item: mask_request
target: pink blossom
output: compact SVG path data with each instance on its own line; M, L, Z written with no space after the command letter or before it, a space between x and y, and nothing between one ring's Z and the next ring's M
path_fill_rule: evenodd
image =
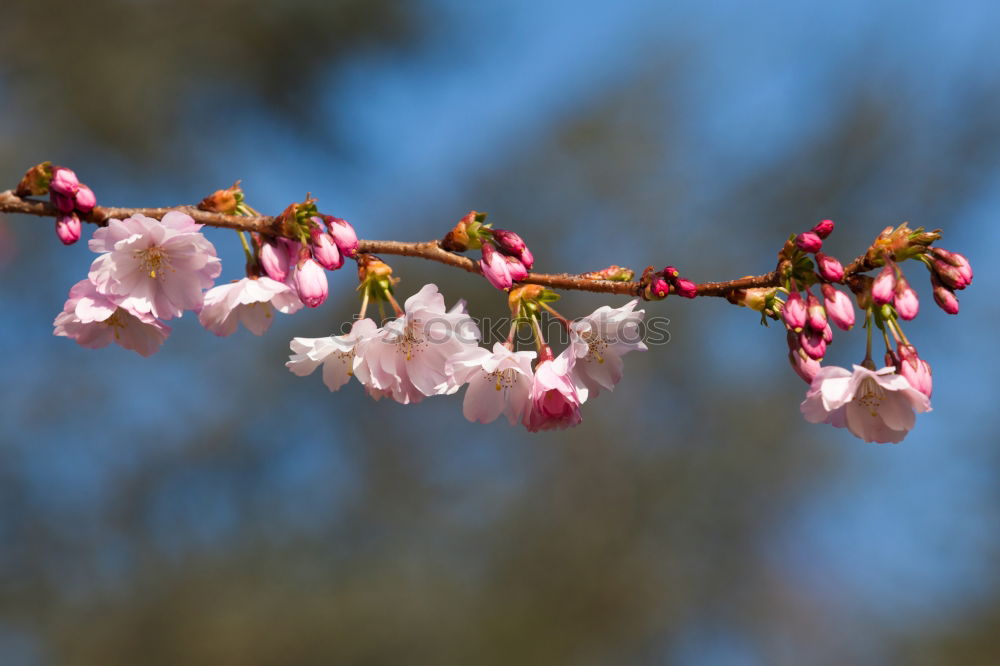
M644 310L634 310L639 300L634 299L619 308L601 306L588 316L575 320L570 326L570 352L574 359L571 373L581 401L585 401L591 396L597 396L602 388L612 391L623 375L623 355L632 351L646 351L647 347L641 339L640 325L644 317Z
M330 216L325 217L327 224L328 230L334 242L337 246L341 254L347 257L353 257L356 255L359 243L356 233L352 225L342 219Z
M504 255L496 250L492 243L486 242L482 246L482 258L479 263L481 269L484 276L495 288L503 290L509 289L512 285L512 280L509 265L506 260Z
M814 233L820 238L823 239L827 238L832 232L834 228L834 221L827 219L816 224L811 230Z
M63 244L68 245L75 243L80 239L82 231L81 222L77 214L75 212L67 214L62 214L56 218L55 227L57 236Z
M886 263L885 267L874 280L872 284L871 293L872 299L875 304L881 305L893 302L896 282L896 276L894 264Z
M457 382L468 384L463 405L463 415L471 422L490 423L503 413L511 425L519 424L530 406L533 377L531 362L537 354L529 351L513 352L497 341L491 352L481 347L470 348L450 361Z
M82 213L89 213L96 205L96 198L91 188L81 183L74 197L75 209Z
M811 358L800 349L797 345L795 348L789 350L788 359L793 369L806 383L811 384L816 375L822 367L819 361Z
M959 312L959 302L953 290L942 284L936 273L931 272L931 279L933 290L933 297L937 305L948 314L954 315Z
M875 371L855 365L852 372L838 366L827 366L817 373L801 405L801 410L806 420L813 423L828 423L836 427L846 427L856 436L868 442L900 442L915 424L914 412L925 412L931 409L928 397L912 386L904 376L895 373L891 366Z
M99 293L94 285L88 280L81 280L71 289L63 311L54 320L54 334L71 338L86 348L102 348L114 342L143 356L149 356L157 351L169 334L170 328L154 318L151 314L137 311L129 307L118 305L109 297Z
M300 259L295 268L293 276L294 285L299 297L306 306L312 308L317 307L325 301L328 295L328 282L326 273L318 263L311 258Z
M825 309L810 289L807 293L807 323L810 328L817 331L823 331L827 324L827 317Z
M911 386L930 398L932 394L933 383L931 369L927 362L918 356L916 348L911 345L899 345L899 357L897 365L897 372L908 380Z
M917 294L908 283L904 276L899 276L896 283L894 299L894 307L901 318L905 320L911 320L915 318L919 312L919 302Z
M523 423L530 432L537 432L541 430L562 429L578 425L582 420L580 407L583 402L573 381L571 375L575 359L570 350L566 349L555 359L550 358L541 360L536 367L531 393L531 404L523 419Z
M354 322L349 333L345 335L320 338L295 338L289 343L294 354L289 357L286 367L299 377L311 374L318 366L323 365L323 380L330 391L337 391L353 376L356 363L356 348L359 342L375 334L378 328L373 320L365 318ZM386 395L383 391L376 389L368 391L377 399Z
M99 292L112 297L125 307L163 319L180 316L184 310L200 310L203 300L203 290L210 287L221 271L221 264L216 255L214 246L200 233L201 226L185 213L170 211L159 221L138 214L124 220L111 219L107 227L97 229L89 243L90 249L101 254L91 265L89 276Z
M781 315L784 322L789 329L799 333L806 324L807 318L807 310L805 304L798 291L792 291L789 294L781 310Z
M63 167L55 167L52 172L52 176L49 187L50 191L67 197L71 199L76 194L80 184L77 176L73 170Z
M199 320L204 327L219 336L228 336L235 332L240 322L255 335L263 335L271 326L274 310L290 315L301 309L303 305L293 290L286 285L266 277L246 278L228 284L216 286L205 293L203 306L199 314Z
M312 256L320 266L328 270L337 270L343 265L344 260L337 246L333 241L330 235L317 228L313 228L310 233L312 242L311 243Z
M290 264L289 257L289 253L283 245L279 245L279 241L284 239L264 239L261 243L259 254L260 263L267 276L276 281L284 283L288 276Z
M825 284L821 287L824 298L824 305L829 320L831 321L839 328L846 331L853 327L855 320L855 311L850 297L843 292L828 284Z
M825 280L832 282L840 282L844 277L844 270L842 264L834 257L825 254L821 252L817 252L815 256L816 260L817 269L821 277Z
M426 396L455 393L462 384L455 378L455 369L449 361L459 358L471 347L476 347L481 335L478 328L462 306L446 312L443 298L435 285L429 284L405 301L403 315L389 322L371 336L359 342L354 372L365 387L390 392L396 401L404 404L420 402Z
M533 266L533 256L522 238L514 232L495 228L492 232L492 236L498 247L505 254L517 258L527 271Z
M817 252L822 248L823 242L818 234L811 231L801 233L796 237L795 242L798 248L804 252L813 253Z
M823 359L826 349L827 344L822 330L818 331L810 328L802 331L799 335L799 342L803 351L811 358L818 361Z

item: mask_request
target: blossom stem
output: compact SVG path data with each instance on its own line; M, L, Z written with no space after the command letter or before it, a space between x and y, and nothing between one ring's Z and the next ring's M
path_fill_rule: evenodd
M242 246L246 256L247 261L252 263L254 260L254 256L251 250L249 245L244 231L240 230L238 233Z
M541 307L547 311L559 321L564 327L568 332L570 329L571 322L557 311L546 303L539 301L538 303Z
M403 310L398 303L392 294L386 289L385 295L388 300L392 306L394 310L397 317L401 316L404 314Z
M866 308L866 319L865 326L867 335L866 336L866 352L865 357L862 363L863 366L873 368L874 364L872 360L872 337L873 314L871 308Z
M539 354L539 358L541 358L542 350L546 345L544 339L540 326L538 317L530 317L536 344L536 348Z
M514 345L514 339L517 329L519 325L519 320L516 316L512 322L505 344L505 345L509 350L513 351Z
M363 291L361 308L359 315L359 319L363 319L365 318L370 299L370 290L367 284L366 284Z

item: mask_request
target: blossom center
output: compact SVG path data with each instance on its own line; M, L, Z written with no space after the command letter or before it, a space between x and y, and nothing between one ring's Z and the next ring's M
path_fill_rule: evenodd
M587 331L582 337L588 343L588 352L585 359L592 362L595 361L600 364L604 363L604 356L608 343L606 339L598 336L591 331Z
M425 345L425 340L414 333L412 326L407 326L403 334L397 342L397 348L399 352L405 356L406 361L410 361Z
M517 383L517 372L514 368L510 368L503 370L496 370L490 373L484 373L485 378L489 381L494 383L496 391L512 388Z
M861 383L859 390L854 398L854 402L864 409L868 410L872 417L877 416L879 408L886 395L884 390L872 377L866 377Z
M114 329L114 336L116 340L120 340L120 331L126 327L126 323L121 313L123 312L121 308L117 308L103 323Z
M158 273L162 276L163 270L173 270L170 265L168 255L160 246L155 245L148 248L136 251L134 256L140 267L143 272L148 274L150 278L157 279Z

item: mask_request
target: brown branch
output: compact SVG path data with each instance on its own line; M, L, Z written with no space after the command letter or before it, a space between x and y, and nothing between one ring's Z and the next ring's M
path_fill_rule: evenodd
M137 214L159 219L171 211L181 211L191 216L196 222L210 226L255 232L270 236L280 235L278 218L269 216L239 216L203 211L194 206L183 206L152 208L134 208L97 206L88 214L80 216L82 220L104 226L110 218L121 219ZM411 242L372 240L359 240L359 252L375 254L417 257L456 267L471 273L481 274L478 263L467 257L442 249L439 241ZM579 275L530 273L522 282L535 284L556 289L638 296L642 290L641 282L624 282L586 278ZM741 289L774 287L782 284L778 270L761 275L745 277L727 281L702 283L697 286L698 296L726 297ZM22 198L8 190L0 193L0 212L25 214L43 217L58 217L59 211L48 202ZM848 276L869 269L865 255L861 255L845 269Z

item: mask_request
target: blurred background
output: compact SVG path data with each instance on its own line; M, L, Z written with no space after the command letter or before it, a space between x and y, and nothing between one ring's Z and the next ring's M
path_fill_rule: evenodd
M942 227L942 246L968 255L978 274L956 318L934 308L922 267L906 265L925 307L906 331L935 370L934 408L900 446L866 444L842 430L806 424L798 412L805 387L787 366L783 331L720 299L648 304L647 313L670 317L670 343L627 358L625 381L584 408L585 423L571 431L532 435L501 422L479 427L462 419L460 396L431 399L416 407L368 400L356 384L330 395L317 376L299 379L284 368L290 337L327 335L356 311L353 270L331 275L331 298L322 308L278 320L267 335L218 339L185 315L159 354L147 359L116 347L91 352L51 333L51 321L94 257L83 243L65 249L54 237L51 219L0 218L0 343L0 662L3 666L432 664L933 665L1000 664L1000 420L995 405L997 267L988 260L1000 206L999 4L990 2L589 2L521 0L54 1L12 0L0 25L0 188L13 187L26 168L45 159L72 167L106 205L190 204L240 178L252 206L273 214L312 191L323 211L350 219L364 238L432 239L473 207L526 237L543 272L673 263L701 282L770 270L783 239L829 216L839 224L827 247L847 263L886 225ZM392 258L404 298L430 280L479 316L503 313L504 299L476 277L412 259ZM229 280L241 277L242 257L235 233L210 230ZM863 331L839 334L827 360L842 365L861 360ZM570 317L625 300L570 293L559 308Z

